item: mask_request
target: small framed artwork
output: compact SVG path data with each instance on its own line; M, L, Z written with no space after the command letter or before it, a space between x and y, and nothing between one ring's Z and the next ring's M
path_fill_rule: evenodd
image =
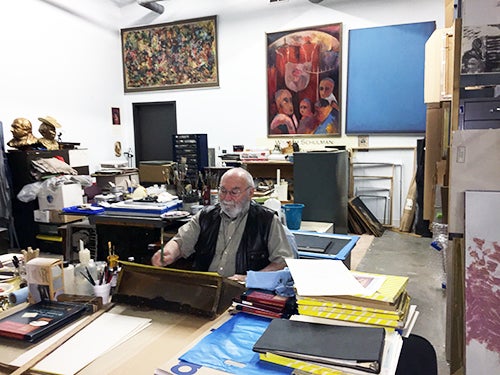
M112 124L115 125L119 125L121 124L120 113L120 109L115 107L113 107L111 108L112 118Z
M124 82L124 92L130 92L204 87L219 86L217 51L217 29L216 16L207 17L154 25L122 29L121 32Z
M339 136L341 121L341 75L342 23L332 24L266 34L267 48L267 87L268 109L268 137L287 136Z

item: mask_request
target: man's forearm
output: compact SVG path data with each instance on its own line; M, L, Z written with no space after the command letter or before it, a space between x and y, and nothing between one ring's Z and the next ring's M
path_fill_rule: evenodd
M181 255L179 246L176 241L171 240L164 245L163 251L160 249L153 255L152 260L152 264L156 266L164 266L169 265L179 259ZM163 259L162 257L163 254Z

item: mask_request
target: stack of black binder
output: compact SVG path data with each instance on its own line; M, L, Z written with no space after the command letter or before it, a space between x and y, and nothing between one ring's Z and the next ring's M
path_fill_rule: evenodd
M282 365L286 365L288 359L292 362L303 361L319 370L354 369L370 373L380 373L384 347L385 333L384 328L369 327L337 326L281 319L273 319L268 327L254 345L253 350L260 353L260 359Z

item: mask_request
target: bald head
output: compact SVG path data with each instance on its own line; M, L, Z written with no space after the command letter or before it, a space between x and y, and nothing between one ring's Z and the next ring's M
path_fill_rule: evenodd
M234 182L235 181L242 184L246 184L248 186L252 186L253 188L253 177L246 169L238 167L239 168L233 168L224 173L224 174L221 179L221 185L222 185L224 181L230 180Z

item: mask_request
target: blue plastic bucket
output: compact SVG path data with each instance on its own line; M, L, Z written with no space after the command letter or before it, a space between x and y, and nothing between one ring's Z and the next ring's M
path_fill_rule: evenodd
M305 204L294 203L292 204L284 204L282 207L285 213L287 227L291 230L296 230L300 229L302 217L302 212Z

